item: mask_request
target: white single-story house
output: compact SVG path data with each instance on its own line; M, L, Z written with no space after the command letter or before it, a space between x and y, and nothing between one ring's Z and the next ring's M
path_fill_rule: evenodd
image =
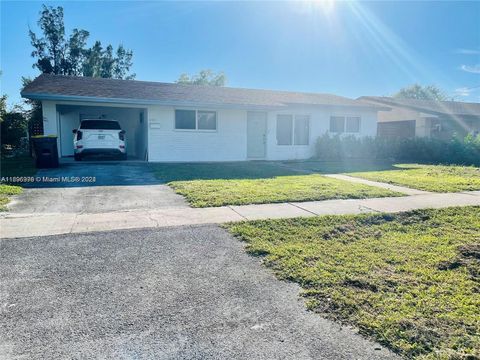
M58 135L59 157L73 156L73 137L72 130L77 128L81 120L87 118L102 118L118 120L126 132L129 156L152 162L184 162L305 159L314 156L317 137L328 132L334 134L349 134L357 136L375 136L377 132L377 112L389 108L330 94L306 93L179 84L42 74L22 90L21 95L26 98L42 101L44 135Z

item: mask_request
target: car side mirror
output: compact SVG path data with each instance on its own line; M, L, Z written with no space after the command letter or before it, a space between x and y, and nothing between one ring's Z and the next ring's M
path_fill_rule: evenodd
M77 132L77 129L73 129L72 132L74 134L78 133Z

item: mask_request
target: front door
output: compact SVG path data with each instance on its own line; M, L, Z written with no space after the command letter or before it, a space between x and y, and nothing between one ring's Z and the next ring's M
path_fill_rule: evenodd
M267 114L266 112L247 112L247 157L254 159L260 159L265 157L266 147Z

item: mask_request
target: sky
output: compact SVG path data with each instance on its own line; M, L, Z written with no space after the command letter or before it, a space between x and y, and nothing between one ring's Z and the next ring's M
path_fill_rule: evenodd
M367 95L387 96L412 83L437 85L456 100L480 102L480 1L463 2L453 1L432 2L426 1L341 2L332 0L308 2L201 2L88 1L49 2L1 1L1 92L8 95L10 105L20 102L21 76L38 76L38 70L31 68L35 61L30 55L32 49L28 36L28 28L40 35L36 22L42 4L63 7L67 35L74 27L90 31L89 46L96 40L116 46L120 43L134 52L133 69L137 80L172 82L182 73L195 73L204 68L226 72L229 86L236 87L331 93L352 98Z

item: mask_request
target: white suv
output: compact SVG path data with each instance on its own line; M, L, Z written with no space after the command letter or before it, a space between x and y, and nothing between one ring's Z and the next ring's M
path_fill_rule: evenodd
M120 125L117 120L95 119L86 119L81 121L80 127L73 130L74 136L74 157L76 161L80 161L84 155L91 154L106 154L119 155L122 159L126 159L127 155L126 142L126 136L125 131L121 129Z

